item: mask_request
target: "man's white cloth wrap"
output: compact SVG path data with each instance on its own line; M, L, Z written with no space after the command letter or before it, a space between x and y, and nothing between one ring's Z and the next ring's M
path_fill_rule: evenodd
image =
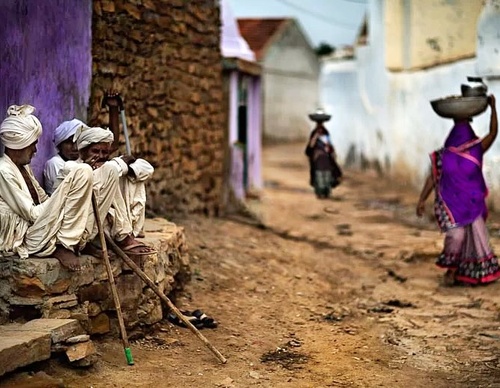
M113 142L114 138L113 134L110 130L98 127L88 127L79 127L76 132L73 139L77 146L77 149L80 150L92 144L104 142L109 143Z
M54 143L56 147L63 142L70 138L74 136L76 132L79 127L83 126L87 127L87 125L81 121L76 118L68 121L65 121L58 126L55 130L54 137Z
M0 139L5 147L18 150L25 148L37 141L42 132L42 126L37 117L31 114L36 110L32 105L23 105L19 106L15 105L11 105L7 111L7 116L4 121L0 124Z

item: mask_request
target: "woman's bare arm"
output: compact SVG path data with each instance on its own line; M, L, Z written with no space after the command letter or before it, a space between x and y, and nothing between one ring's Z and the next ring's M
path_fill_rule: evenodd
M490 148L497 136L498 132L498 122L496 109L495 98L493 94L488 97L489 104L491 109L490 126L489 132L487 136L483 139L481 143L483 151L484 153Z
M434 188L434 182L433 178L431 174L427 177L421 192L417 206L416 211L417 216L421 218L425 211L425 202Z

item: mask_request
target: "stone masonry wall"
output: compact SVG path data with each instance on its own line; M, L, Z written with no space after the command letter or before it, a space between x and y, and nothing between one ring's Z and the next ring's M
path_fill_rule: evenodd
M76 272L67 270L54 258L38 258L20 259L16 257L0 257L0 326L11 321L23 321L41 318L77 319L88 334L104 334L117 332L116 314L107 274L103 260L91 256L81 255L80 259L84 269ZM154 220L148 220L144 242L156 248L159 253L133 259L137 264L165 295L171 295L182 289L191 276L185 236L182 228L159 218ZM139 278L124 262L115 255L110 255L110 261L126 326L130 329L141 330L164 319L164 311L159 297L148 287Z
M223 179L224 123L220 44L220 25L218 1L211 0L94 0L92 27L93 34L92 49L93 61L91 95L89 105L89 122L94 125L108 125L107 112L99 106L105 89L113 88L120 92L124 101L131 146L133 154L147 159L155 168L155 173L147 188L149 212L168 216L173 213L202 212L208 215L218 215ZM121 153L125 152L123 135Z

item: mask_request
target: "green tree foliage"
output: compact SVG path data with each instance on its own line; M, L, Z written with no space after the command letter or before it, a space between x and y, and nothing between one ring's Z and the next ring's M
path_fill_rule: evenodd
M327 43L323 42L321 42L315 49L316 54L320 57L329 55L335 52L335 47L334 47Z

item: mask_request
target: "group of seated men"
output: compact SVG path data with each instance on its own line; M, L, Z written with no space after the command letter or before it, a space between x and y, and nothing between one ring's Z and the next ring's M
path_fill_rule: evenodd
M101 252L97 242L98 228L94 211L98 211L105 231L126 254L133 255L147 255L157 252L137 239L143 234L146 196L145 183L153 173L154 169L147 161L124 155L110 159L110 154L118 149L118 107L112 94L108 100L111 130L98 127L90 127L76 119L64 122L56 129L54 139L58 154L48 161L44 170L44 190L35 177L30 166L30 161L35 153L38 140L42 133L42 125L34 113L35 108L29 105L8 107L7 116L0 125L0 140L4 147L4 152L0 159L0 256L17 255L23 259L31 255L41 257L56 257L64 267L73 270L81 270L80 252L99 256ZM92 207L92 194L96 197L97 209Z

